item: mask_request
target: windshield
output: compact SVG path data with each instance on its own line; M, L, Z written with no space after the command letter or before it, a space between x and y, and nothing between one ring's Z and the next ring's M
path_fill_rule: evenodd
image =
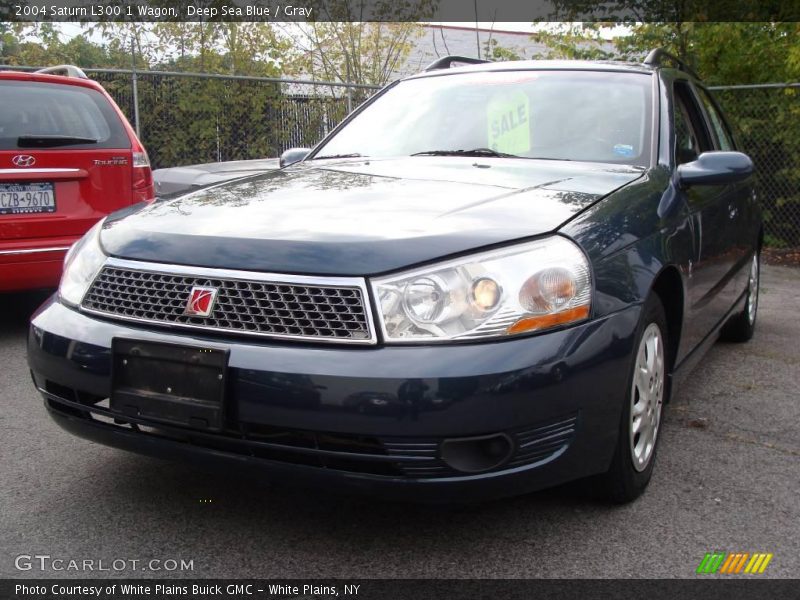
M403 81L380 96L318 150L314 158L346 156L380 157L422 155L510 156L515 157L616 163L645 166L650 162L651 107L652 81L649 74L590 71L510 71L452 74Z

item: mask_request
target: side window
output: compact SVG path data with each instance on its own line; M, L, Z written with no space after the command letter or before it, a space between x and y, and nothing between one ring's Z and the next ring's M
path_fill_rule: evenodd
M717 140L718 150L729 151L734 150L734 146L731 135L718 110L707 91L702 88L698 88L698 92L702 102L708 115Z
M693 161L703 152L713 149L712 145L692 93L687 83L683 82L676 82L674 89L674 109L673 119L675 126L675 164L682 164Z

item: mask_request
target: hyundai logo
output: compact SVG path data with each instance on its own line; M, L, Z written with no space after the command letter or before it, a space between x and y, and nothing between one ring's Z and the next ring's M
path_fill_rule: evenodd
M12 162L15 166L20 167L31 167L35 164L36 160L33 156L29 155L17 155L12 158Z

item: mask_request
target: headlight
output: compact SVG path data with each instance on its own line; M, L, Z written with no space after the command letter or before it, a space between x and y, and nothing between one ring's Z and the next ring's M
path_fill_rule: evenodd
M77 306L82 300L83 296L107 258L100 247L99 236L104 221L100 221L93 227L77 242L71 247L65 257L64 268L59 288L59 296L66 303Z
M587 259L575 244L559 236L461 258L401 274L372 280L373 295L378 299L381 325L385 340L390 342L440 341L502 337L545 329L583 320L589 317L591 298L591 279Z

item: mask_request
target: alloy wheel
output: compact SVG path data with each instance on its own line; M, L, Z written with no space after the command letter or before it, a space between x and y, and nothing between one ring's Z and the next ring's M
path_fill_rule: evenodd
M750 325L754 324L756 317L758 303L759 287L759 258L757 253L752 259L748 285L747 317Z
M645 470L652 459L660 424L663 400L665 372L665 363L663 337L661 330L656 323L650 323L644 332L639 345L631 390L630 425L630 448L633 465L637 472Z

